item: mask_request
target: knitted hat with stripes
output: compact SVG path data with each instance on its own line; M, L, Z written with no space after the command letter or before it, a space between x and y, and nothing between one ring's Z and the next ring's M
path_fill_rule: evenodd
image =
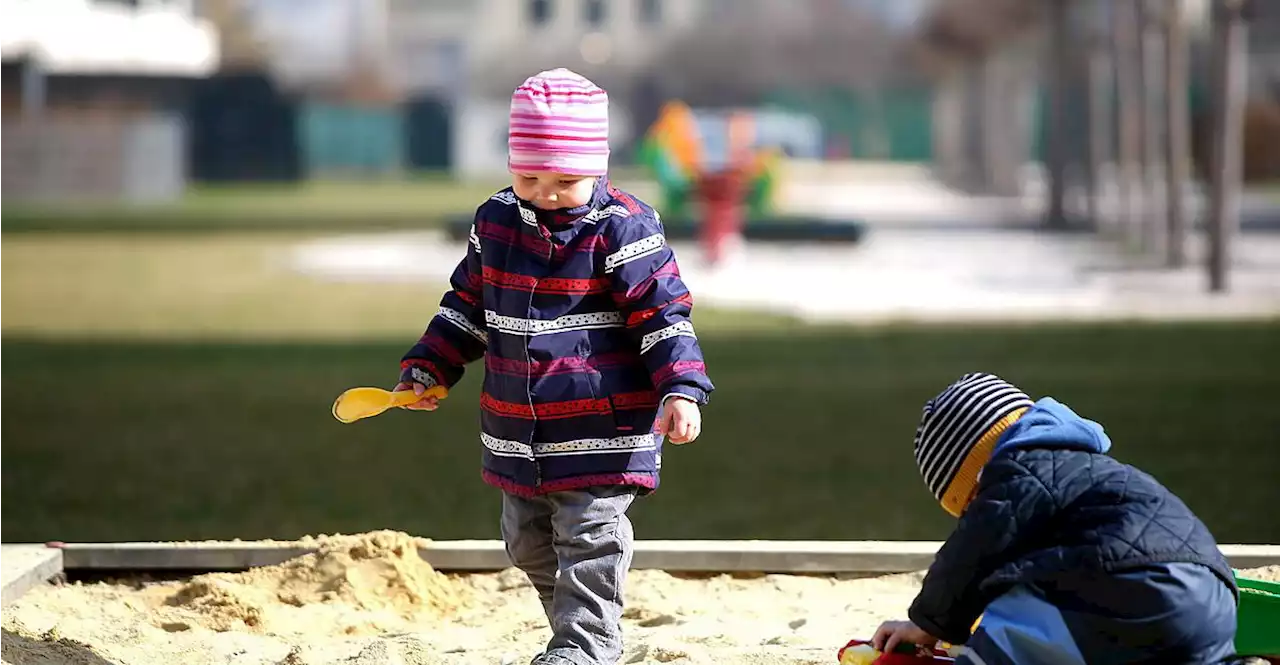
M968 373L926 404L914 439L914 451L917 464L929 489L951 515L960 516L975 492L980 472L990 457L1000 435L1034 403L1029 396L1014 386L993 375L984 373Z
M559 68L542 72L526 79L513 93L510 109L508 147L509 151L509 170L513 172L549 172L585 176L602 176L607 172L609 152L608 135L608 94L587 79L567 69Z

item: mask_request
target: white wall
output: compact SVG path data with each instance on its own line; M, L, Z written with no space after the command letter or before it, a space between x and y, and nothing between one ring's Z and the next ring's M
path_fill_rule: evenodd
M272 72L288 85L297 86L333 84L345 78L362 58L385 75L390 75L398 66L389 47L390 18L387 0L246 0L252 8L253 23L268 50Z
M506 146L508 105L496 102L470 100L461 102L455 108L452 148L453 173L460 178L482 178L498 176L506 172Z
M208 22L192 17L189 2L147 2L136 8L110 3L97 3L86 0L0 0L0 52L6 58L33 57L46 72L76 74L155 74L204 77L217 69L219 58L216 30Z

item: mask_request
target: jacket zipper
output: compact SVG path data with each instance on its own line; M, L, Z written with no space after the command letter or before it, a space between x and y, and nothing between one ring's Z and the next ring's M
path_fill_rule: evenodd
M528 445L530 446L532 462L535 474L535 487L540 487L542 483L541 469L539 461L534 451L533 445L537 427L536 411L534 406L532 390L532 360L530 350L530 346L533 334L525 334L525 348L527 375L526 380L526 393L530 407L531 423L532 423ZM548 252L546 257L548 267L552 259L552 250L549 231L539 223L537 228L541 236L547 243ZM532 306L539 280L535 277L530 288L529 302L526 311L526 316L531 322L533 313Z

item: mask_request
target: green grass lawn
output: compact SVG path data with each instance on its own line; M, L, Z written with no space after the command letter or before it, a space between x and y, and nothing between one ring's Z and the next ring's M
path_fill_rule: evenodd
M194 188L178 203L149 206L108 205L6 206L2 218L5 233L57 230L66 231L124 231L293 230L355 228L384 229L437 227L450 217L471 214L484 199L504 185L500 181L467 183L441 178L415 180L359 182L313 182L297 185L210 186Z
M171 204L147 205L72 203L50 205L10 204L3 209L3 229L5 233L56 231L79 232L161 231L170 232L234 231L379 230L434 228L456 217L469 217L488 196L511 183L503 178L461 181L442 175L426 175L396 180L309 181L297 184L208 185L192 187L180 201ZM635 169L621 169L613 177L618 184L650 197L654 185Z
M400 355L434 313L442 283L360 284L317 281L288 270L286 257L304 233L214 233L6 234L3 244L3 541L296 537L308 533L396 528L435 538L496 537L497 494L480 483L476 396L482 375L476 366L440 412L429 414L397 411L351 425L338 424L328 412L334 397L349 386L391 384ZM1277 434L1280 430L1280 322L1160 325L874 328L808 327L784 318L699 308L695 316L718 391L707 409L704 438L667 454L663 488L634 511L643 538L942 538L950 520L929 498L912 465L910 443L922 403L964 371L1000 372L1036 394L1052 394L1109 427L1117 456L1153 472L1188 500L1225 542L1280 542Z
M697 443L667 452L663 488L634 511L639 535L646 538L932 539L945 536L949 519L929 499L912 465L910 442L922 402L962 372L978 369L1000 372L1036 394L1052 394L1108 426L1118 458L1141 465L1181 494L1224 542L1280 542L1280 521L1273 519L1280 493L1277 483L1280 381L1280 325L1262 324L1015 328L838 329L813 328L702 335L717 392L705 413L705 434ZM350 425L337 424L328 413L333 398L348 386L389 384L404 343L223 343L62 341L4 338L3 540L7 541L294 537L308 533L394 528L437 538L496 537L497 493L480 483L476 396L481 377L477 366L439 412L429 414L397 411Z
M154 232L94 233L30 233L4 237L2 252L3 330L6 335L53 338L106 336L129 339L295 340L304 339L415 339L435 312L447 279L387 283L349 282L311 278L290 268L290 252L321 234L208 232L177 234ZM786 323L786 318L732 311L699 310L699 329L773 328Z

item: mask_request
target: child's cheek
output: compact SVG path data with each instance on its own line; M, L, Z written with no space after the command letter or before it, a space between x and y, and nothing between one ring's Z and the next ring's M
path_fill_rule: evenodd
M571 191L571 197L573 200L565 207L576 207L590 203L592 193L593 193L596 180L593 178L585 179L575 184Z

